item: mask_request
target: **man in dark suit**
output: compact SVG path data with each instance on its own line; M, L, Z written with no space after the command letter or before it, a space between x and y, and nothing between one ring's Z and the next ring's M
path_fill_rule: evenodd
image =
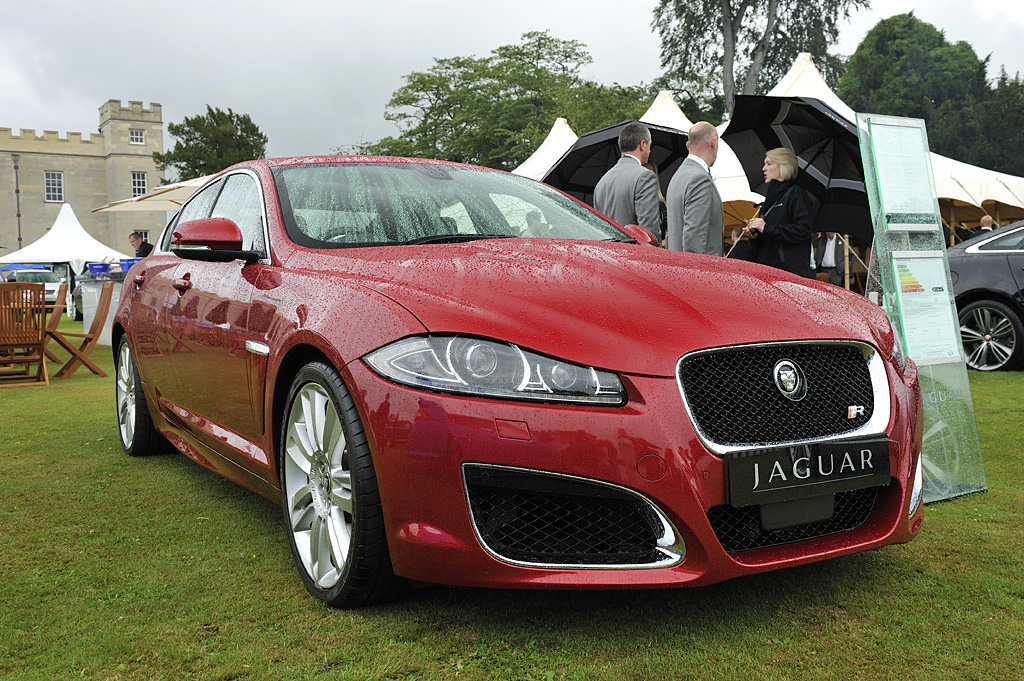
M642 166L648 161L651 149L651 135L649 129L641 123L635 122L625 126L619 134L619 148L622 155L614 167L608 170L596 185L594 195L594 207L621 225L637 224L651 232L660 243L662 236L660 226L657 180L655 174Z
M742 240L742 230L738 227L732 229L731 234L731 245L727 255L728 258L743 260L753 262L753 256L749 244L746 240Z
M829 283L840 286L844 286L845 268L845 256L843 243L834 232L825 232L817 237L814 242L816 273L828 272L829 276Z
M667 232L667 247L672 250L723 256L723 238L724 226L722 201L710 173L710 169L717 159L719 139L717 131L709 122L699 122L690 128L687 144L688 155L670 180L666 198L668 223Z
M146 241L139 232L135 231L129 235L128 239L133 248L135 248L135 257L140 258L146 257L153 249L153 245Z

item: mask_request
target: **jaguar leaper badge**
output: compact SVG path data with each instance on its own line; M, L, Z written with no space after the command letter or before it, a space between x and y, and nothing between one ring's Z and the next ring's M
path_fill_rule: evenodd
M798 401L804 398L807 392L807 383L802 371L796 363L790 360L780 360L774 367L773 374L775 385L783 396L792 401Z

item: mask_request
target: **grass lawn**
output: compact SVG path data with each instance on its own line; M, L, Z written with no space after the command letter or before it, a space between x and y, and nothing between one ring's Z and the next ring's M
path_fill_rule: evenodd
M1024 487L1024 373L970 374L989 486L986 493L928 506L922 534L909 544L699 589L631 592L529 592L426 587L400 602L357 612L330 611L306 594L293 567L278 507L177 455L135 460L121 453L115 421L113 380L80 369L71 379L43 387L0 389L0 440L5 468L0 480L0 677L15 679L517 679L632 680L663 679L1024 679ZM101 345L93 355L112 377L111 349Z

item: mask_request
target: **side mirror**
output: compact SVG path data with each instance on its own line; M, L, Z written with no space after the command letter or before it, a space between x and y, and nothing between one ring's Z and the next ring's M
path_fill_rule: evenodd
M660 241L653 233L637 224L632 224L621 227L628 235L637 240L639 244L645 245L660 246Z
M238 259L244 260L248 263L258 261L262 254L256 251L242 250L242 235L236 223L226 218L203 218L178 224L174 229L171 241L171 250L176 256L187 259L214 262L227 262Z

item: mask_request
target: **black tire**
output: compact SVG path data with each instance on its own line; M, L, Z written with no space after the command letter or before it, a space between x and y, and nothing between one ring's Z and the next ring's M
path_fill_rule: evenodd
M129 456L145 456L165 453L171 449L169 443L154 427L141 381L127 337L122 335L115 358L115 392L119 431L122 447Z
M985 371L1014 369L1019 366L1024 352L1024 328L1018 315L1014 310L1002 302L991 300L980 300L969 304L959 311L959 322L962 341L967 359L967 365L973 369Z
M335 608L354 608L382 602L395 594L401 582L394 574L391 565L377 480L366 436L353 401L338 372L326 362L313 362L300 369L289 390L281 427L278 461L283 513L293 558L306 589L316 598Z

